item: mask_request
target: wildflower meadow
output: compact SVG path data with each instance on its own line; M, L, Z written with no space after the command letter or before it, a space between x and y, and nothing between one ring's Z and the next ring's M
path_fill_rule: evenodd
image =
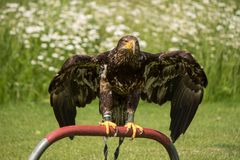
M3 116L12 115L18 117L13 108L30 104L29 106L42 105L49 106L48 86L52 77L56 74L65 60L72 55L79 54L95 55L113 48L121 37L128 34L133 35L139 38L141 50L154 53L177 50L185 50L191 52L206 72L209 83L204 96L204 102L210 104L218 104L213 106L221 106L227 110L202 109L212 114L216 111L219 115L214 118L210 115L201 123L220 122L224 117L224 113L234 114L236 118L239 111L232 108L230 104L239 104L240 96L240 4L238 0L144 0L120 1L96 0L92 1L82 0L43 0L39 1L29 0L0 0L0 7L0 110L3 124L8 127L8 121L17 126L13 120L4 120ZM226 138L234 138L226 150L221 150L226 146L220 146L217 151L212 145L209 150L206 149L210 141L201 142L199 146L190 141L184 140L177 145L181 152L182 159L188 159L187 154L194 145L196 150L190 153L199 157L189 159L203 159L214 153L211 159L226 159L231 155L231 159L239 159L240 155L236 152L240 147L233 142L239 141L240 129L234 121L235 130L228 130ZM18 159L25 159L28 154L37 142L36 138L30 145L25 142L22 146L27 146L23 152L18 151L13 154ZM50 107L47 112L36 109L40 113L24 108L29 115L44 115L52 118L52 123L56 123ZM48 128L43 131L38 128L33 131L27 127L22 129L40 138L55 127ZM7 158L8 151L7 147L10 147L11 138L6 142L7 138L1 137L1 143L9 143L2 150ZM223 128L217 131L212 125L209 129L216 133L223 132L228 125L218 124ZM21 113L22 122L27 123L26 113ZM185 143L192 146L186 150L182 147ZM43 121L36 118L36 126ZM231 124L232 120L226 118L226 122ZM9 129L3 133L11 135ZM132 159L138 159L137 155L132 155ZM195 136L190 130L190 138ZM99 159L93 156L89 159ZM10 106L10 110L3 111ZM96 150L96 155L101 151ZM209 134L213 137L217 134ZM202 158L200 152L204 153ZM202 121L197 116L198 121ZM206 147L201 148L201 144ZM140 152L145 152L138 148ZM203 129L205 133L209 132ZM223 155L222 152L228 153ZM97 114L98 109L95 108ZM150 152L158 152L154 150Z
M1 72L1 88L0 97L1 103L11 101L31 99L35 99L46 95L46 89L49 83L50 78L56 73L66 58L74 54L87 54L92 55L112 49L116 44L118 39L123 35L130 34L137 36L140 40L142 50L154 52L160 52L170 50L186 50L192 52L197 59L206 71L209 78L209 85L206 92L206 99L211 100L220 100L225 99L234 100L238 100L240 93L240 60L239 62L240 55L239 51L240 45L240 10L237 6L237 2L232 1L220 2L216 0L204 0L200 2L191 0L174 2L157 0L147 1L128 1L123 3L116 1L79 1L43 0L38 2L32 1L25 1L22 3L5 3L1 6L0 17Z

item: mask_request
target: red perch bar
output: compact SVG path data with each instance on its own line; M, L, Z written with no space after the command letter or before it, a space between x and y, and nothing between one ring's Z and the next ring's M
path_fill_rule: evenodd
M50 133L43 139L38 144L30 155L29 160L38 160L46 149L52 144L57 141L63 138L71 136L107 136L106 134L106 130L104 126L80 126L74 125L76 126L69 126L57 129ZM170 160L179 160L179 157L177 152L173 144L169 138L167 136L160 132L152 129L146 128L144 128L144 132L140 135L138 130L138 133L137 131L136 138L146 138L154 140L162 144L168 153ZM131 130L127 133L126 134L127 130L126 127L122 127L120 126L115 129L117 129L117 133L115 136L115 130L112 128L110 128L110 132L108 136L125 137L131 137L132 135L132 130Z

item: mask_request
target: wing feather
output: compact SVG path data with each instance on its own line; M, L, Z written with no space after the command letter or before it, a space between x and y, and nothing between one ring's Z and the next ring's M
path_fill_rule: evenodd
M54 77L49 86L50 100L51 105L53 108L55 115L60 127L71 125L75 124L76 111L76 107L84 107L88 104L98 96L99 84L99 72L100 65L97 61L97 58L84 55L76 55L66 60L62 67L56 76Z
M151 59L151 61L146 66L144 75L145 79L145 85L143 91L142 89L141 98L144 100L155 103L161 105L167 101L171 101L171 109L170 113L171 121L170 127L172 139L174 143L178 137L185 132L192 120L197 110L199 104L201 103L203 95L203 88L207 86L207 78L203 70L190 53L182 51L177 51L175 52L171 52L159 54L159 56ZM149 58L151 56L148 54Z

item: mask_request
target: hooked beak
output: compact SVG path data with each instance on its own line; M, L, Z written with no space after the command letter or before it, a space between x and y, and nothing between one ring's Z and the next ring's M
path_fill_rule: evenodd
M131 50L132 50L133 54L135 54L135 41L133 40L131 40L125 44L125 48Z

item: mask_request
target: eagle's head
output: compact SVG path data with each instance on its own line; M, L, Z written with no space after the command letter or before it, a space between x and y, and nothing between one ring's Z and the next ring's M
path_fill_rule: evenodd
M116 48L117 50L117 52L122 52L126 53L133 54L133 55L138 54L140 53L140 49L138 39L136 37L129 35L125 35L127 36L123 36L118 42L118 44Z

